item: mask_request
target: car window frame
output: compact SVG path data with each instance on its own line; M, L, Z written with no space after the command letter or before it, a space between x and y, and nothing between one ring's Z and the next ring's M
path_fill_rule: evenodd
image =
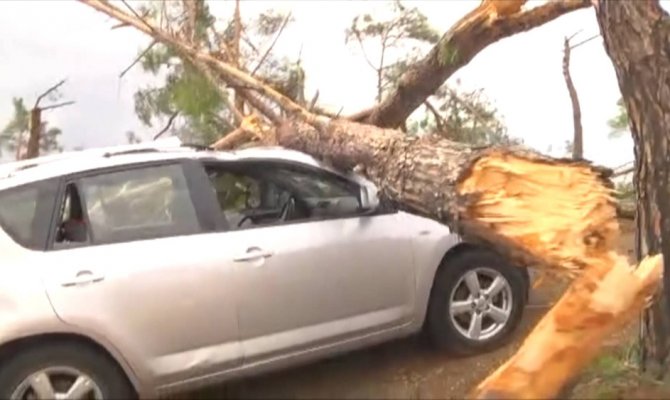
M330 179L337 180L358 189L355 196L359 203L361 202L361 193L362 185L356 181L326 169L299 162L284 160L255 158L247 160L232 160L206 159L200 160L201 168L209 186L211 195L209 201L215 205L215 212L217 215L211 218L225 218L224 213L221 212L220 205L217 199L215 190L206 173L206 168L210 166L219 167L223 169L227 169L232 172L239 172L249 168L285 167L289 169L296 169L311 173L326 175ZM238 231L299 224L312 223L334 220L340 220L365 217L372 217L380 215L397 213L397 209L392 209L388 207L380 207L373 211L361 210L355 213L337 216L325 215L298 220L273 222L261 225L244 227L239 228L231 226L228 222L225 229L219 229L219 231L229 232L230 231Z
M115 166L100 168L64 175L59 178L58 190L54 204L47 243L46 251L59 251L110 245L114 245L151 240L169 239L179 236L188 236L212 232L218 230L218 225L211 221L211 214L206 211L207 207L203 206L206 202L202 195L201 184L196 183L199 166L195 160L187 158L178 158L165 160L137 162ZM73 243L66 246L56 246L55 239L60 217L60 210L65 200L66 190L69 184L73 183L76 185L84 178L120 172L173 165L180 166L184 175L191 200L195 210L196 217L200 229L195 233L173 235L116 241L108 243L97 243L93 242L94 234L88 231L89 241L85 243ZM90 230L86 200L82 198L82 211ZM81 197L81 191L77 185L77 189Z

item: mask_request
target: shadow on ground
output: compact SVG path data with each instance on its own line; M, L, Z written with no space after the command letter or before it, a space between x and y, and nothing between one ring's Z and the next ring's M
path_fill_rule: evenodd
M380 398L425 399L463 398L467 391L503 362L516 350L521 340L548 308L541 305L531 305L527 308L521 328L507 346L496 351L479 356L455 359L435 351L419 338L415 337L388 343L305 366L212 388L193 394L193 398L211 398L260 399L283 398L301 399L334 398L343 399Z

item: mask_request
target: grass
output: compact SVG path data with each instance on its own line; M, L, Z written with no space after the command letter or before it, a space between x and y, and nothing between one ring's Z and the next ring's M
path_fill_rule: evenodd
M614 348L596 359L583 375L581 381L575 388L571 397L575 399L670 399L670 383L659 382L640 372L631 355L635 352L635 346L629 344Z

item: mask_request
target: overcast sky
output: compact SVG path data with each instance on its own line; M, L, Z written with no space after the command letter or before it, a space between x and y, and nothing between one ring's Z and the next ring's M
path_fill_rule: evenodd
M48 112L48 122L63 129L65 148L119 144L125 142L125 132L131 130L149 136L159 128L145 128L134 115L133 92L150 80L139 68L133 69L121 80L119 74L148 42L146 37L130 28L109 30L113 23L108 17L73 1L20 1L0 0L0 126L4 126L12 114L11 98L18 95L31 104L39 93L63 78L69 78L63 89L64 99L76 100L76 105ZM526 143L542 151L552 146L556 155L563 151L565 141L572 138L572 119L570 102L561 71L563 38L581 30L575 41L599 33L593 9L586 9L571 13L537 29L505 39L485 49L468 65L451 78L450 83L459 78L465 88L482 88L499 109L511 135L523 138ZM318 87L320 103L338 109L343 105L345 113L357 111L373 104L375 92L374 74L355 47L344 45L344 31L356 14L379 11L385 7L384 1L262 1L243 1L242 14L250 15L268 8L292 11L295 21L290 31L281 38L277 51L296 56L302 45L303 64L307 73L307 97L311 96ZM616 166L633 159L632 142L628 135L616 140L608 139L607 120L615 114L619 92L613 68L599 38L574 50L571 69L582 107L586 157L603 164ZM429 1L407 0L405 4L418 6L438 30L445 31L460 17L475 7L479 0L453 0ZM210 1L216 17L227 17L233 5L232 1Z

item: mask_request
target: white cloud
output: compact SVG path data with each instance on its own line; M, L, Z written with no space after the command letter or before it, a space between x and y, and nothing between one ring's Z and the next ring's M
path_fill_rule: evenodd
M157 129L144 128L134 115L132 96L138 86L149 80L137 67L119 81L118 75L148 42L146 37L131 29L109 30L112 23L107 17L73 1L2 1L0 8L0 126L11 116L11 96L21 96L31 103L38 93L64 77L70 78L64 89L65 98L77 100L77 105L53 111L48 119L63 129L67 147L105 145L124 142L126 130L149 133ZM582 10L567 15L542 27L501 41L485 49L467 66L459 71L452 79L460 79L467 88L483 88L500 109L512 134L521 137L529 144L543 151L550 145L560 150L572 134L572 117L569 99L561 71L563 37L582 29L581 37L585 38L599 31L592 10ZM344 1L243 1L242 12L246 16L271 7L292 11L296 21L281 39L277 50L295 56L302 46L303 62L308 75L308 97L318 88L321 102L334 108L344 107L344 113L356 111L372 104L375 91L374 74L354 47L344 45L344 31L355 14L378 11L383 2ZM614 71L599 39L574 50L571 68L582 106L586 156L600 163L618 165L633 158L632 142L629 138L609 140L606 122L616 111L615 103L619 95ZM474 6L474 1L414 1L410 3L419 7L439 30L445 30ZM212 10L220 17L230 15L233 2L211 1Z

